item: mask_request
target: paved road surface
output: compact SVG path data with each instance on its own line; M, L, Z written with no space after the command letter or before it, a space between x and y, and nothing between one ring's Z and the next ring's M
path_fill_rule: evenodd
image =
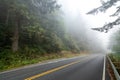
M105 63L104 59L104 55L103 55L97 54L99 55L92 55L79 57L67 59L59 60L57 60L45 63L39 64L34 65L18 69L10 71L8 71L0 73L0 80L110 80L109 76L107 72L106 70L104 71L104 61ZM105 75L104 76L104 72L106 72L107 75Z

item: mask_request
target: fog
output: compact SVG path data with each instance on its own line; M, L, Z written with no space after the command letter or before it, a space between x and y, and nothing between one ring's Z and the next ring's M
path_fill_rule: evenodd
M115 9L113 6L110 10L106 10L108 11L104 13L100 13L96 15L87 15L86 13L91 10L95 8L100 6L101 4L100 0L58 0L59 4L61 4L61 9L63 13L64 17L65 24L67 28L68 32L72 33L70 34L74 36L75 36L80 39L79 40L83 41L87 40L90 44L91 45L87 45L90 49L94 49L94 50L98 49L102 51L106 51L108 50L109 40L110 35L115 31L117 30L115 29L110 30L108 33L103 33L91 30L91 28L100 27L101 27L106 23L113 21L117 18L114 18L116 17L112 18L108 16L113 13ZM85 36L87 37L84 37Z

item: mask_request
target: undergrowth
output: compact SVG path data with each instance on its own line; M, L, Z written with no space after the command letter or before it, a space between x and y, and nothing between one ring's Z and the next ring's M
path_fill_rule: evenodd
M80 55L80 54L73 53L69 52L55 53L48 53L50 54L46 53L42 54L40 52L40 54L36 52L37 53L25 53L21 52L23 53L19 52L13 53L13 52L9 50L5 50L5 51L0 52L0 71L3 71L12 69L27 65L28 65L40 62L53 59L62 58L64 57L67 58Z

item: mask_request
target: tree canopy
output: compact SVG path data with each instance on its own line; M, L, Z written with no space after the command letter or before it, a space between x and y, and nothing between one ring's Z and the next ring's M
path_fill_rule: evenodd
M58 52L62 50L80 51L78 50L80 50L75 43L72 37L66 31L64 24L63 19L60 13L60 9L61 5L58 4L56 0L16 0L9 0L11 1L5 0L0 0L0 10L1 14L0 17L0 50L1 52L5 50L5 49L9 49L13 51L11 52L17 52L21 51L27 54L28 53L32 53L36 52L41 53L45 53Z

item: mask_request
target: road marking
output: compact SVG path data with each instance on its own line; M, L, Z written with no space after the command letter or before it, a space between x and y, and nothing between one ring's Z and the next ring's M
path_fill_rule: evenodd
M106 56L104 56L104 60L103 71L102 80L105 80L105 70L106 60Z
M49 70L40 74L27 78L24 80L32 80L39 77L43 76L56 71L60 70L64 68L72 65L80 62L81 61L76 61L62 66L60 66L60 67Z

